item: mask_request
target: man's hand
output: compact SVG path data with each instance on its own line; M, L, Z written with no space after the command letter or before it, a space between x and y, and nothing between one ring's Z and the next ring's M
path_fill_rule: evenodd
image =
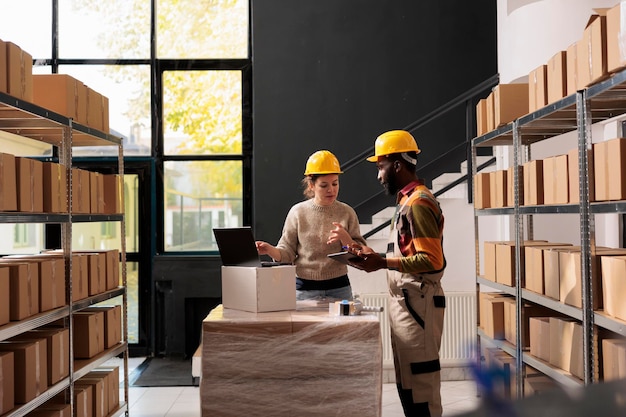
M386 259L376 252L371 248L367 246L363 246L353 243L347 246L347 251L359 257L349 261L349 265L355 268L368 272L372 272L377 270L386 268Z

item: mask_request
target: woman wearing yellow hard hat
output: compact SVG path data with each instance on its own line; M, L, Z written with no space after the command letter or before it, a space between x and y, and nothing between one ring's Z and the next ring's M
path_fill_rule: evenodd
M333 153L327 150L321 150L311 154L307 161L302 182L304 195L307 199L294 205L287 214L281 238L276 246L263 241L256 241L258 253L268 255L276 261L296 264L296 295L298 300L311 299L352 299L352 289L348 278L346 265L328 258L328 254L342 251L342 247L355 243L365 245L365 241L361 235L359 227L359 221L355 211L348 205L337 200L339 189L339 174L342 174L339 162Z

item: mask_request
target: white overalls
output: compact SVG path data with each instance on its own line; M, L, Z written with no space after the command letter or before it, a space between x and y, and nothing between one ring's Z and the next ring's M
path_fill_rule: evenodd
M420 416L440 417L442 413L440 390L440 372L439 351L441 343L445 305L444 291L439 284L444 272L416 275L389 270L387 276L390 295L389 311L396 380L406 416ZM399 251L397 227L397 221L393 226L386 256L395 257L405 256ZM425 412L426 402L429 414ZM408 403L412 397L413 404Z

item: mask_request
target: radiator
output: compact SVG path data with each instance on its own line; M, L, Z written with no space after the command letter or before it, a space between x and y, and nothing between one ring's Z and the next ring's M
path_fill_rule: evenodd
M446 294L446 309L444 321L444 328L440 353L440 359L442 366L456 366L465 365L471 361L474 355L474 350L476 335L476 294L472 292L451 292ZM389 320L387 314L387 294L363 294L359 297L365 306L379 306L384 308L383 313L374 313L379 316L383 347L383 365L393 366L393 357L391 349Z

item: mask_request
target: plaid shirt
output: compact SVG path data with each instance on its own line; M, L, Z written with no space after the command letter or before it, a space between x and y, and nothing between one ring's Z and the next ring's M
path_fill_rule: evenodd
M446 265L443 249L443 237L444 217L438 202L431 192L424 184L422 180L418 180L407 185L398 194L397 200L398 206L395 222L398 239L399 249L403 256L401 260L401 272L410 273L430 273L442 271Z

